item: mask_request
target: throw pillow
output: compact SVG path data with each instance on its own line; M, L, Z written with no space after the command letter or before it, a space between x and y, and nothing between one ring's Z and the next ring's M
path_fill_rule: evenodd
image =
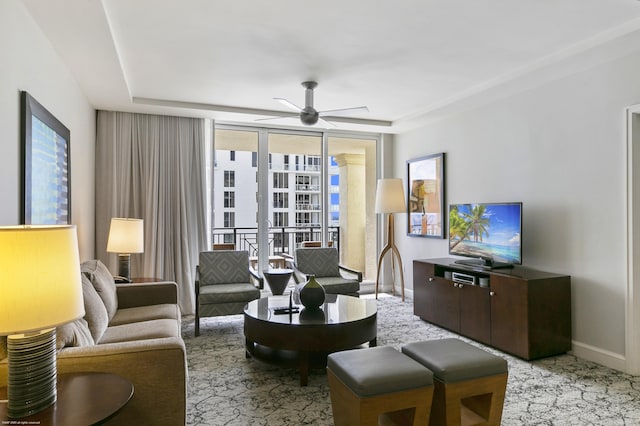
M75 347L90 346L94 345L94 340L89 329L87 321L83 318L82 318L58 327L56 331L57 349L59 350L65 347Z
M109 321L114 317L118 308L118 304L116 290L116 286L113 277L105 265L99 260L90 260L82 263L81 268L82 272L87 275L101 299L103 301L107 311Z
M82 279L83 296L85 311L85 318L93 340L97 343L103 335L107 328L109 320L106 308L103 302L88 277L83 274Z
M0 336L0 360L7 358L7 336Z

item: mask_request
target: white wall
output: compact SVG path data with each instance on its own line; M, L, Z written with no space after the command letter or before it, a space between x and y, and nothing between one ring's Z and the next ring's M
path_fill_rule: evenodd
M469 111L460 112L445 119L397 136L394 151L394 176L406 178L405 160L433 153L446 152L446 203L522 201L524 221L523 240L523 262L525 266L572 276L572 306L574 353L619 368L624 368L625 342L626 252L626 170L625 107L640 103L640 52L627 56ZM447 241L406 237L404 230L406 215L401 215L396 223L400 249L404 259L408 286L412 286L412 259L448 256Z
M65 125L71 132L70 142L72 213L73 223L77 225L81 260L94 258L95 215L94 200L94 180L95 112L68 70L21 3L14 0L1 0L0 5L0 93L0 127L2 134L0 141L0 192L2 199L0 206L0 225L11 225L20 223L20 172L20 90L26 90Z

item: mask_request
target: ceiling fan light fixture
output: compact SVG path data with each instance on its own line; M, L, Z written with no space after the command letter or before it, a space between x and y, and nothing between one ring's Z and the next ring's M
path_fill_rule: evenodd
M303 124L311 126L317 123L319 118L319 113L314 108L310 107L305 107L300 113L300 120Z
M314 81L305 81L300 84L305 88L305 107L301 108L288 100L283 98L273 98L290 109L297 112L301 123L308 126L312 126L320 122L325 125L336 126L332 123L331 123L325 119L321 118L332 114L343 115L350 112L368 112L368 108L366 106L362 107L348 108L324 111L317 111L314 107L314 94L313 90L317 87L318 83ZM279 114L275 117L257 119L261 121L291 116L289 114Z

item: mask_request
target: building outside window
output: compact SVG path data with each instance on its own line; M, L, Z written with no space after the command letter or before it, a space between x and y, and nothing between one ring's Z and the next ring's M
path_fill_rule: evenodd
M288 225L288 213L284 212L274 212L273 215L273 226L276 227L287 227Z
M235 171L225 170L224 173L224 187L235 187Z
M224 212L224 227L227 228L234 228L235 226L235 212Z
M225 191L224 194L224 207L227 208L234 208L235 206L235 192L231 191Z
M236 153L234 150L230 150L232 151L229 151L230 157L230 161L235 161Z
M276 208L288 208L289 206L288 199L288 193L280 192L274 192L273 195L273 207Z
M288 175L287 173L279 172L274 172L273 175L273 188L281 188L279 189L287 188L289 187L288 182Z

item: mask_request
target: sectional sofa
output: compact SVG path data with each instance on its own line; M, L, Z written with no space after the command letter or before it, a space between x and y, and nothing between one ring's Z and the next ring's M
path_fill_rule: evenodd
M177 286L175 282L132 284L115 284L113 278L104 264L95 259L81 264L85 317L57 328L58 374L77 372L107 372L117 374L130 380L134 386L134 395L127 405L105 424L117 425L184 425L186 420L187 369L185 345L181 337L181 316L177 301ZM7 386L7 376L6 339L0 345L0 386Z

